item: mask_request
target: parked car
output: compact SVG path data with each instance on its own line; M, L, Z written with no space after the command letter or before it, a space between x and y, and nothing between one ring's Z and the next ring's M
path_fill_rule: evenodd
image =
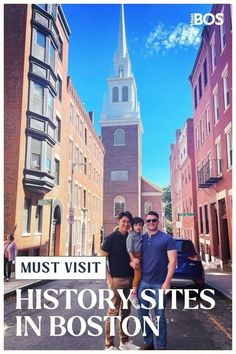
M176 242L177 249L178 261L177 268L171 282L172 287L176 287L197 288L200 290L204 287L204 270L201 259L199 255L196 250L192 241L188 239L178 238L174 238Z

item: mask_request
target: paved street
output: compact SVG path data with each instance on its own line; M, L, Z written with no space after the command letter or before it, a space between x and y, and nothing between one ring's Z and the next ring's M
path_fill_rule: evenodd
M94 309L86 310L82 309L78 306L76 297L73 297L72 310L65 310L65 296L61 295L58 299L60 302L60 308L53 310L43 309L39 310L33 309L16 310L15 296L12 296L5 300L5 349L10 350L18 349L21 350L44 350L48 349L61 350L77 350L81 349L94 350L103 349L104 335L102 334L98 337L93 337L86 334L78 337L70 335L68 332L63 336L49 336L49 316L61 316L65 317L66 321L73 316L82 316L85 320L90 316L104 316L106 311L97 309L96 305ZM217 293L215 297L216 305L214 309L210 310L183 310L183 298L179 295L178 302L178 310L172 310L167 305L168 333L168 349L173 350L201 350L231 349L231 301ZM48 288L57 289L63 288L70 289L78 289L79 293L82 289L88 288L92 290L103 289L107 287L103 281L52 281L34 287L37 289L42 289L42 292ZM42 321L41 336L37 336L29 327L28 336L20 336L16 337L16 316L30 316L35 320L38 316L42 316ZM136 344L141 345L142 341L141 333L132 338ZM75 325L74 330L77 334L79 330ZM52 306L52 302L42 301ZM129 328L131 332L133 328L132 324ZM132 314L137 316L135 309ZM27 296L27 290L22 295ZM116 338L116 343L118 346L118 341Z

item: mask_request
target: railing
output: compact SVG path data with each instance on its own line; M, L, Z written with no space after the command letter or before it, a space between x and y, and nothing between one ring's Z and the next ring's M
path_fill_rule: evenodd
M210 187L216 183L221 179L222 179L222 160L220 159L210 159L198 172L198 187L201 188L208 188Z

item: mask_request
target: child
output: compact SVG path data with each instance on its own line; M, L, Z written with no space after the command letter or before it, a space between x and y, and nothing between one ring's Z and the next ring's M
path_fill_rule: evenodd
M144 223L143 219L139 217L134 217L132 220L132 230L129 234L127 238L126 243L127 250L130 256L131 261L132 261L137 264L137 269L134 270L134 274L133 283L132 285L133 289L130 299L131 302L136 309L140 308L139 302L137 296L137 292L139 284L141 277L141 267L140 262L142 258L141 250L142 244L142 231Z

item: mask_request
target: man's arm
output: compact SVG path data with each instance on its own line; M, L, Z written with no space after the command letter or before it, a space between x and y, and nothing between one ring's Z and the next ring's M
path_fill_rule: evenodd
M111 288L112 284L112 278L110 273L107 267L106 268L106 276L108 287ZM108 257L109 253L103 250L100 250L100 255L103 256Z
M170 283L173 276L175 272L177 263L177 251L175 250L168 250L167 253L169 261L168 270L166 278L163 284L162 285L162 289L166 290L170 289Z

